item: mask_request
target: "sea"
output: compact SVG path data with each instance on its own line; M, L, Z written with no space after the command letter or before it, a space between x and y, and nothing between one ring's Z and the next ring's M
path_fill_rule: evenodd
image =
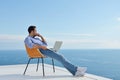
M120 49L62 49L64 50L60 50L58 54L61 54L62 55L73 64L77 66L80 66L84 67L84 66L88 68L87 73L89 73L105 77L110 78L114 80L120 80ZM26 64L28 60L28 58L27 54L25 50L0 50L0 66L11 65L22 64ZM50 58L46 58L44 63L51 64L51 62ZM58 66L63 67L63 65L57 61L55 61L55 65ZM32 63L36 63L37 61L37 59L34 59L30 62Z

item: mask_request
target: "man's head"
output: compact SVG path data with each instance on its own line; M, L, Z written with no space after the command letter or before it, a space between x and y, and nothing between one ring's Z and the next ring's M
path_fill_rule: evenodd
M35 36L37 32L36 27L37 26L29 26L28 31L29 34L33 36Z

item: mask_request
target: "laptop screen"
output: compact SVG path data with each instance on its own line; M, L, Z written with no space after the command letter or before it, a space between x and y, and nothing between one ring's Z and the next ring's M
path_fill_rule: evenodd
M52 48L56 51L58 51L60 48L62 44L62 41L56 41L54 47Z

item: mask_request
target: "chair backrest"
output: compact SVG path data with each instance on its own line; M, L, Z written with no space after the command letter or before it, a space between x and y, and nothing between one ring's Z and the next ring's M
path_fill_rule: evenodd
M43 58L45 56L38 50L40 49L34 48L30 48L26 45L25 44L26 50L26 51L29 57L32 58Z

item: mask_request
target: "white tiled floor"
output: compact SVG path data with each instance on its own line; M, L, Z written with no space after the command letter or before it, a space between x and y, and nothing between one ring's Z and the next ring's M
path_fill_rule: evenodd
M22 75L24 70L26 66L27 65L16 65L4 66L0 66L0 80L112 80L107 78L106 78L90 74L86 73L84 77L74 77L65 69L60 67L56 67L56 71L57 72L53 73L52 68L52 66L47 64L45 64L45 75L47 76L43 77L42 74L42 68L40 63L38 72L36 72L36 64L30 64L27 71L25 76L23 75Z

